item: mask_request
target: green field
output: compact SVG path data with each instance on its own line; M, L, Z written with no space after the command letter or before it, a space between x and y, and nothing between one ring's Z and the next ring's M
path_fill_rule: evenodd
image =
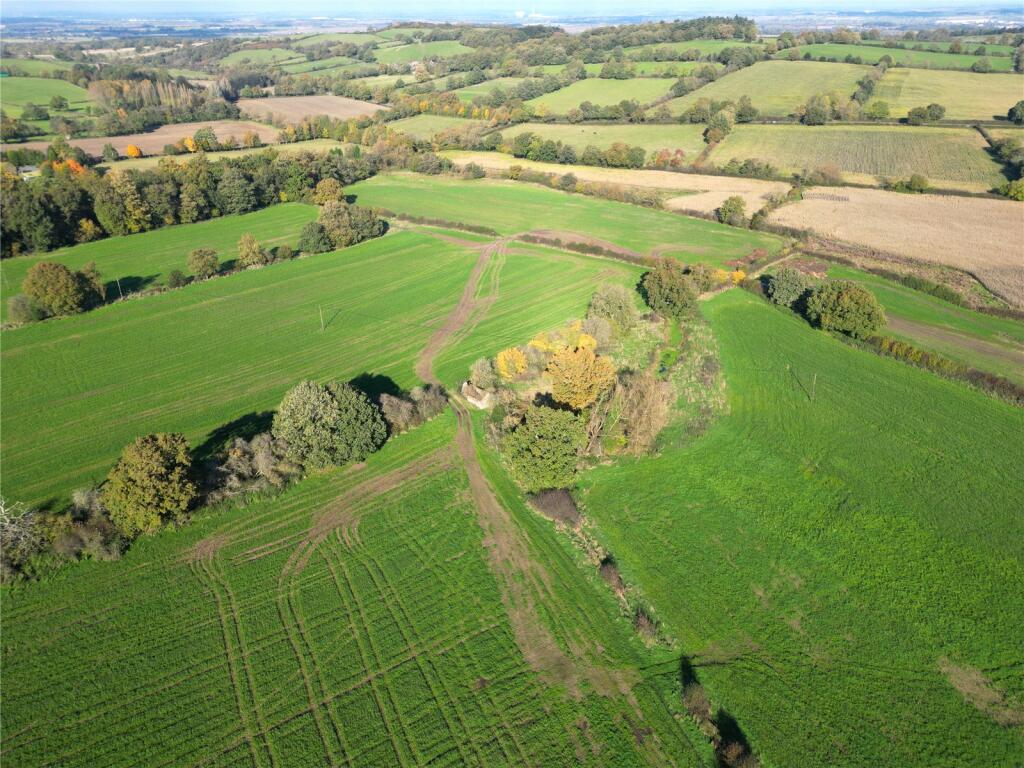
M335 149L343 149L352 145L330 139L313 139L307 141L278 144L254 148L206 152L205 157L211 161L226 158L235 158L263 152L270 150L285 155L306 152L325 152ZM156 168L167 156L153 156L136 159L127 159L106 163L98 163L99 167L114 169L134 169L139 170ZM176 158L176 162L187 162L187 156L171 156Z
M526 102L536 108L542 107L552 114L564 114L587 100L597 106L615 105L625 100L635 100L641 104L646 104L667 95L675 80L667 78L638 78L623 80L588 78Z
M860 57L865 64L875 64L884 56L888 55L896 65L942 69L962 69L967 70L982 57L968 54L954 54L931 51L921 51L865 45L839 44L813 44L785 50L776 55L776 58L788 58L790 50L796 50L801 58L809 52L814 59L821 57L832 58L842 61L848 56ZM1012 57L989 57L991 68L996 71L1012 72L1013 67Z
M341 32L336 33L325 33L313 35L299 39L294 43L298 47L304 47L316 45L324 43L348 43L356 45L362 45L369 42L380 42L383 38L375 33Z
M667 49L678 52L697 50L704 56L718 53L728 48L745 47L761 47L756 43L748 43L741 40L729 39L696 39L684 41L671 42L640 46L627 47L623 50L630 58L639 59L647 58L654 49Z
M773 235L729 227L708 221L601 199L565 193L537 186L508 181L481 180L465 181L408 174L394 174L375 177L348 187L346 191L355 195L359 204L382 207L396 212L492 227L504 236L539 229L566 230L606 240L619 246L645 254L660 246L670 246L684 254L679 258L719 265L730 259L747 256L755 247L775 251L782 245Z
M499 89L507 92L512 88L525 80L525 78L517 77L500 77L480 83L460 88L453 91L462 101L471 102L474 97L479 96L488 96L495 89Z
M316 207L297 203L284 203L247 214L221 217L190 225L172 226L134 235L110 238L58 250L41 255L5 259L0 265L0 283L3 295L2 312L6 319L8 297L19 292L21 284L30 267L40 261L53 261L62 263L73 269L79 269L93 260L108 286L108 296L117 297L118 289L115 280L123 282L121 288L126 294L148 285L163 284L171 271L177 269L188 274L186 263L188 255L194 248L215 248L222 263L234 258L238 241L243 234L251 233L268 247L286 244L296 247L302 226L316 217Z
M255 48L236 51L225 56L218 61L222 67L227 67L245 64L263 65L268 64L279 64L292 61L304 62L306 58L294 50L283 48L276 47L272 48Z
M856 89L856 83L867 71L869 67L857 65L810 62L764 61L731 73L687 95L667 102L672 114L680 114L701 97L719 101L729 100L736 101L742 96L749 96L756 107L765 115L788 115L814 95L835 90L849 97Z
M485 121L441 115L421 114L409 118L405 118L388 123L388 127L405 132L419 140L428 140L436 134L452 128L470 126L484 127L488 125Z
M523 132L532 132L546 140L561 141L572 146L580 153L588 144L604 150L616 141L642 147L649 152L655 152L661 149L682 149L688 157L697 157L705 147L702 136L704 126L685 124L668 125L664 124L580 124L525 123L503 128L502 135L508 140Z
M10 116L15 117L20 116L24 104L32 103L38 106L47 106L52 96L62 96L68 100L70 110L80 110L92 103L86 90L63 80L52 78L22 77L4 77L0 83L0 107Z
M303 60L296 63L285 64L280 67L282 71L292 74L305 73L313 73L322 74L322 71L331 70L335 70L342 66L354 63L354 60L345 56L335 56L324 59L312 61Z
M937 186L975 191L985 191L1006 181L1001 165L986 151L987 143L974 129L902 126L847 126L835 124L823 126L776 125L738 125L711 153L708 160L719 166L733 159L744 160L750 158L766 160L787 174L829 166L841 172L846 180L860 183L877 184L880 177L905 178L915 173L923 174Z
M378 48L373 52L377 61L386 64L395 64L408 63L436 57L448 57L472 52L474 50L455 41L437 41L433 42L404 45L391 48Z
M548 74L559 74L564 71L567 65L563 64L555 64L553 65L539 65L531 67L529 71L532 75L537 76ZM600 63L584 63L583 66L588 76L596 76L604 65Z
M1012 701L1024 701L1021 667L1024 561L1019 512L1024 506L1024 461L1024 412L927 372L847 347L742 291L729 291L702 306L719 343L731 411L698 440L669 439L660 456L595 469L584 478L586 507L627 580L641 587L715 702L732 716L766 766L882 765L919 766L1014 765L1024 750L1019 729L1002 726L967 702L939 669L944 661L978 670Z
M1005 117L1009 108L1024 96L1024 77L1012 74L985 74L945 71L932 71L916 69L889 69L874 90L874 99L887 102L894 117L904 117L911 108L936 103L946 106L946 119L977 119L988 120Z
M960 41L964 52L974 54L974 50L981 44L985 49L985 54L991 58L996 58L1000 56L1012 56L1016 48L1010 45L989 44L980 39L973 37L961 37ZM862 41L864 46L883 46L890 50L911 50L920 45L925 51L936 51L949 53L953 42L899 41L899 48L893 49L885 45L885 41L879 40Z
M30 76L36 76L71 69L73 63L65 61L44 59L0 57L0 69L7 70L14 68L23 72Z

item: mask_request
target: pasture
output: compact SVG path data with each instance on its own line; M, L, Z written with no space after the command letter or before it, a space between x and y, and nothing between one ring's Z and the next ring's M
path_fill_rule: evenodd
M0 70L9 72L13 71L20 72L33 77L71 69L71 62L53 59L19 58L5 56L0 58Z
M47 106L53 96L61 96L67 99L70 110L79 110L93 103L86 90L63 80L54 78L34 77L4 77L0 83L0 107L11 117L19 117L26 102L39 106Z
M285 143L268 146L218 151L206 152L205 156L210 162L226 158L236 158L268 151L272 151L282 155L297 154L305 152L327 152L337 149L344 149L353 145L331 139L313 139L304 141ZM100 167L112 169L151 169L156 167L167 158L179 163L187 162L191 155L155 156L98 163Z
M729 291L701 305L718 341L730 410L701 437L667 434L660 456L595 468L584 477L584 502L597 536L608 546L627 581L638 584L684 652L683 675L698 679L714 702L729 714L766 765L816 766L893 764L931 768L1014 763L1022 748L1018 729L997 724L995 716L1024 702L1024 679L1020 674L1024 569L1019 510L1024 506L1024 485L1012 480L1024 474L1024 412L927 372L847 346L742 291ZM981 678L971 690L963 681Z
M293 61L305 61L305 57L296 51L286 48L272 47L270 48L248 48L233 52L221 58L218 63L223 68L248 64L253 65L262 65L281 64Z
M189 253L196 248L211 248L217 251L221 263L232 261L237 253L237 242L244 233L251 233L269 249L286 243L295 249L303 224L316 219L317 209L313 206L297 203L283 203L246 214L220 217L197 223L167 227L133 235L114 237L52 251L44 254L6 259L0 263L0 285L3 295L3 318L7 312L7 297L20 292L22 283L29 269L40 261L59 262L74 270L80 269L90 262L95 262L107 287L107 297L116 298L122 292L127 295L149 286L165 284L169 273L176 269L189 273L186 263Z
M888 103L893 117L904 117L911 108L937 103L946 107L946 118L960 120L990 120L1004 117L1011 106L1024 96L1024 77L1013 74L984 74L948 71L933 71L918 69L889 69L876 87L873 98Z
M809 62L763 61L731 73L689 94L669 101L667 105L673 114L680 114L702 97L716 101L738 101L741 96L749 96L755 106L765 115L783 116L791 114L811 97L820 93L834 91L850 96L856 88L856 84L869 68L865 66L848 64Z
M406 133L418 140L428 140L438 133L454 128L473 126L484 128L488 125L485 121L443 115L422 114L394 121L388 123L389 127Z
M757 43L749 43L742 40L730 39L695 39L691 40L653 44L651 45L625 47L624 51L629 58L640 59L649 58L652 51L659 49L667 49L679 53L696 50L702 56L706 56L719 53L723 50L730 48L743 47L762 47Z
M424 43L417 43L386 48L379 48L374 51L374 56L377 61L384 64L406 64L433 58L443 58L473 52L472 48L467 47L456 41L435 41Z
M395 212L491 227L504 236L536 230L571 232L589 239L604 241L640 254L648 254L655 250L674 253L683 261L700 261L720 266L727 260L748 256L755 247L775 252L782 242L773 235L729 227L708 221L618 202L560 192L535 185L485 179L469 181L429 177L405 173L374 177L350 186L345 191L355 195L358 204L382 207Z
M323 70L332 70L341 66L354 63L354 60L345 56L333 56L323 59L309 61L303 60L298 62L286 64L280 66L281 70L290 74L320 72Z
M388 107L372 103L330 94L308 96L286 96L250 99L246 98L239 99L237 103L242 112L263 119L281 118L286 122L298 122L303 119L324 115L338 119L345 119L373 114Z
M676 150L681 149L691 161L701 153L705 146L702 135L705 126L686 124L585 124L525 123L502 128L502 134L507 140L523 132L531 132L546 140L560 141L573 147L579 154L588 144L604 150L618 142L641 147L650 154L662 149Z
M787 58L792 55L790 51L795 49L801 58L808 53L815 59L822 57L842 61L848 56L858 57L866 64L875 64L884 56L889 56L896 66L969 70L982 56L967 54L954 54L929 50L919 51L902 48L889 48L880 46L828 43L801 46L779 52L775 58ZM992 71L1012 72L1013 68L1013 60L1009 57L988 56Z
M623 80L589 78L572 83L565 87L525 102L537 108L542 108L553 114L565 114L571 109L587 101L597 106L615 105L625 100L635 100L641 104L647 104L667 95L675 80L668 78L638 78Z
M383 39L376 34L368 32L331 32L312 35L297 40L294 44L297 47L307 47L325 43L329 44L334 43L348 43L359 46L371 42L379 42Z
M972 191L986 191L1005 182L1002 167L987 151L987 143L977 131L969 128L872 126L832 124L823 126L777 125L738 125L708 156L708 162L721 165L732 159L744 160L752 158L767 161L786 174L826 167L840 171L844 180L864 184L878 184L880 178L904 179L915 173L924 174L934 186Z
M456 89L453 91L461 99L470 103L475 96L489 96L493 90L498 89L508 92L513 87L524 81L525 78L517 77L501 77Z

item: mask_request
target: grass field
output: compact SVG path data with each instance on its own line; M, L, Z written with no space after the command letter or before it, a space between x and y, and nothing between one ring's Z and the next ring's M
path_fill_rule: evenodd
M953 54L934 51L922 51L866 45L840 44L829 43L800 46L796 49L801 57L808 53L815 59L820 57L833 58L843 61L847 56L860 57L865 64L875 64L884 56L888 55L896 65L942 69L958 69L969 70L972 65L982 57L968 54ZM1010 72L1013 68L1012 58L989 56L989 60L992 70ZM790 54L788 49L777 54L775 58L787 58Z
M743 95L749 96L756 107L766 115L788 115L814 95L824 92L836 91L850 96L856 88L856 83L867 70L867 66L811 62L765 61L729 74L687 95L667 102L672 114L679 114L700 98L737 101Z
M316 45L324 43L350 43L356 45L362 45L369 42L379 42L383 39L376 34L367 32L362 33L356 32L339 32L337 33L325 33L313 35L299 39L295 43L295 47L304 47Z
M1024 472L1024 412L905 364L851 349L741 291L730 291L703 305L718 340L731 410L702 437L663 450L660 456L596 469L585 478L585 506L627 580L641 587L715 702L731 715L766 765L870 765L926 766L1013 765L1024 751L1019 729L999 726L957 691L974 667L984 677L967 696L1004 695L1024 702L1021 666L1024 560L1019 511L1024 505L1024 485L1014 480ZM946 677L947 660L967 672Z
M346 188L361 204L383 207L396 212L487 226L505 235L540 229L568 231L608 241L620 247L646 254L657 248L676 251L679 259L705 262L718 265L728 260L749 255L752 249L760 247L773 251L780 247L781 241L774 236L632 205L566 193L522 183L487 180L465 181L408 174L393 174L372 178Z
M4 77L0 82L0 107L11 117L20 117L24 104L31 103L40 106L47 106L53 96L62 96L68 100L70 110L79 110L91 104L91 100L86 90L63 80L52 78L26 77Z
M996 58L1001 55L1011 57L1016 50L1014 46L986 43L981 39L970 37L960 37L960 41L964 52L974 53L975 49L980 45L985 48L985 54L992 58ZM910 50L920 45L925 50L949 53L953 42L940 42L914 41L901 41L897 50L905 49ZM884 46L889 50L895 50L885 46L885 41L879 40L869 40L861 43L866 46Z
M331 139L314 139L306 141L280 144L275 144L271 147L247 148L232 150L209 152L205 153L206 158L212 161L224 158L236 158L272 150L282 155L295 154L305 152L327 152L332 150L345 148L351 145ZM149 169L157 167L166 156L151 156L142 158L121 160L110 163L99 163L101 167L112 169ZM173 156L176 161L183 163L188 161L189 156Z
M515 86L524 81L525 78L517 77L500 77L491 80L457 89L453 91L463 100L469 102L476 96L487 96L496 88L507 92Z
M703 55L715 54L728 48L741 47L761 47L756 43L748 43L741 40L727 39L695 39L695 40L661 43L651 45L626 47L624 51L629 57L639 59L644 58L649 55L652 50L663 48L678 52L697 50Z
M750 158L766 160L786 174L828 166L841 171L845 179L859 183L876 184L879 177L906 178L915 173L924 174L936 186L974 191L985 191L1006 181L1001 165L986 151L987 143L977 131L967 128L945 128L902 126L848 126L834 125L808 127L795 125L738 125L709 155L708 160L718 166L734 158L742 160Z
M291 61L305 61L304 56L294 50L283 48L275 47L273 48L257 48L245 49L233 52L220 59L219 64L223 67L227 67L248 64L262 65L271 64L280 64Z
M72 63L67 61L27 58L0 57L0 69L9 70L13 68L23 72L30 76L37 76L44 74L71 69Z
M874 99L888 102L893 116L901 117L914 107L935 103L946 106L946 119L975 119L990 120L996 117L1004 117L1011 106L1024 96L1024 77L1012 74L984 74L914 69L890 69L878 84L874 92Z
M290 73L294 73L319 72L323 70L331 70L343 65L354 63L354 60L345 56L335 56L324 59L311 61L303 60L299 62L282 65L280 69L285 72Z
M434 42L409 44L390 48L381 48L374 51L375 60L385 64L395 64L408 63L436 57L448 57L472 52L474 50L455 41L436 41Z
M80 269L93 260L108 286L108 296L118 297L118 288L114 281L120 279L122 292L129 293L148 285L165 283L168 274L177 268L188 275L186 260L191 250L202 247L215 249L222 263L234 259L238 240L244 233L251 233L269 247L286 244L296 247L302 226L316 217L316 207L297 203L284 203L247 214L221 217L194 224L168 227L134 235L109 238L54 251L41 255L5 259L0 265L0 284L4 298L2 309L4 319L7 312L7 297L20 292L20 286L31 266L40 261L52 261L62 263L73 269Z
M389 127L409 134L417 139L428 140L436 134L455 127L476 125L482 127L488 125L484 121L441 115L421 114L409 118L405 118L388 123Z
M647 152L655 152L661 149L682 149L688 158L695 159L705 148L702 136L704 126L699 125L631 124L600 125L588 124L526 123L508 127L502 130L503 137L511 138L522 132L532 132L546 140L561 141L572 146L580 153L588 144L604 149L616 142L623 142L630 145L643 147Z
M642 104L646 104L666 95L676 80L665 78L650 78L619 80L588 78L526 102L536 107L544 107L552 114L564 114L587 100L597 106L615 105L624 100L635 100Z

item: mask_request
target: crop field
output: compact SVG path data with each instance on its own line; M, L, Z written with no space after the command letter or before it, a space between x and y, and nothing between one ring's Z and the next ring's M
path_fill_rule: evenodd
M206 158L211 161L227 158L236 158L268 151L272 151L280 155L298 154L305 152L327 152L337 149L343 149L354 145L330 139L313 139L305 141L276 144L269 146L245 148L233 150L214 151L205 153ZM98 163L99 167L114 169L133 169L138 170L155 168L163 161L169 158L178 163L186 163L191 155L178 155L176 156L155 156Z
M110 142L123 156L128 144L134 144L144 153L150 155L161 154L165 146L194 135L198 129L207 127L212 128L218 140L222 141L232 136L239 140L247 133L254 132L266 143L276 142L278 129L268 125L245 120L223 120L191 123L181 123L165 125L147 133L71 139L69 143L96 157L101 155L104 145ZM50 143L46 141L29 141L16 146L46 151Z
M791 188L788 183L742 177L680 173L652 170L635 170L546 163L524 160L493 152L444 151L444 155L461 164L473 162L488 170L505 171L514 165L556 175L572 172L580 181L608 183L655 190L664 195L664 207L681 212L694 211L705 214L713 213L727 197L735 195L744 198L748 213L752 213L764 206L770 196L786 193Z
M867 66L833 63L775 61L760 62L727 75L685 96L668 101L667 105L673 114L679 114L700 98L722 101L727 100L737 101L743 95L749 96L756 107L765 115L788 115L814 95L825 92L836 91L848 96L854 92L857 82L868 70Z
M988 120L1004 117L1011 106L1024 96L1024 78L1014 74L986 74L946 71L931 71L919 69L889 69L874 91L874 100L886 101L894 117L903 117L914 107L937 103L946 107L946 119L971 119Z
M533 185L484 179L470 181L436 178L410 174L391 174L368 179L346 188L359 204L382 207L396 212L492 227L504 236L536 230L569 232L604 241L640 254L672 252L685 261L699 261L719 265L730 259L748 256L755 247L775 252L782 242L773 235L729 227L708 221L617 202L565 193Z
M741 47L762 47L757 43L749 43L741 40L729 39L696 39L684 41L672 42L641 46L624 47L624 52L632 58L639 59L649 55L652 50L663 48L678 52L697 50L702 55L716 54L728 48Z
M955 54L932 51L919 51L897 48L887 48L879 46L828 43L807 45L781 51L775 58L787 58L790 50L796 50L801 57L808 53L815 59L820 57L833 58L843 61L847 56L859 57L867 64L875 64L884 56L889 56L896 65L942 69L960 69L967 70L982 57L969 54ZM989 60L991 68L995 71L1011 72L1013 68L1012 58L990 56Z
M879 178L906 178L915 173L923 174L936 186L974 191L985 191L1006 182L1002 167L987 151L987 143L977 131L967 128L892 126L847 126L836 124L823 126L775 125L738 125L709 155L708 160L718 166L736 158L742 160L750 158L766 160L786 174L823 167L831 167L841 172L845 180L876 185Z
M597 106L615 105L624 100L635 100L643 105L665 96L676 80L669 78L638 78L623 80L588 78L573 83L568 86L528 101L533 107L543 107L553 114L564 114L587 100Z
M467 47L456 41L435 41L424 43L417 43L387 48L379 48L374 51L374 56L377 61L386 64L402 64L437 57L448 57L473 52L472 48Z
M1012 201L932 195L912 195L869 189L845 188L841 190L811 190L801 201L778 208L770 217L771 222L802 230L812 230L824 236L864 245L892 254L950 266L969 272L990 290L1014 306L1024 307L1024 254L1020 239L1007 235L1020 230L1020 207Z
M487 123L483 121L444 115L421 114L409 118L405 118L388 123L388 127L407 133L416 139L423 140L428 140L436 134L452 128L472 126L486 127Z
M63 70L71 69L73 63L65 61L48 59L24 58L5 57L0 57L0 68L9 72L12 68L25 73L29 76L37 76Z
M309 61L304 60L294 63L285 64L280 67L282 71L290 73L302 73L334 69L341 65L354 63L354 60L345 56L335 56L324 59Z
M259 118L267 119L279 117L288 122L298 122L304 118L322 115L338 119L345 119L373 114L387 108L377 104L329 94L308 96L288 96L251 99L247 98L239 99L237 103L243 114L250 114Z
M213 248L222 263L231 261L236 254L237 242L244 233L251 233L269 249L285 243L296 248L302 225L316 218L316 207L299 203L283 203L246 214L220 217L197 223L162 228L139 234L109 238L49 252L45 254L7 259L0 262L0 282L4 299L2 310L6 318L6 297L19 292L21 284L30 268L40 261L60 262L72 269L79 269L94 261L107 285L108 296L117 297L119 289L115 281L121 280L121 290L126 294L151 285L164 284L169 273L176 268L188 274L186 263L188 254L195 248Z
M957 306L875 275L845 266L827 264L827 272L830 277L853 280L868 287L884 307L888 319L886 333L910 342L921 348L931 350L964 364L999 374L1024 385L1024 323L1011 319L981 313Z
M669 631L676 634L693 674L734 721L766 764L807 766L860 765L949 766L1014 764L1023 748L1018 728L999 725L985 701L1024 702L1021 662L1024 564L1019 512L1024 505L1024 485L1015 481L1024 470L1024 412L927 372L847 346L741 291L729 291L702 305L718 341L731 410L700 438L670 438L659 456L595 469L584 478L586 510L628 581L640 586Z
M634 146L639 146L651 154L661 149L683 150L689 160L693 160L702 152L705 146L702 136L704 125L680 124L671 125L663 124L580 124L524 123L502 129L502 135L509 139L523 132L531 132L547 140L561 141L572 146L580 153L588 144L604 150L618 141Z
M480 96L488 96L493 90L498 89L508 92L512 88L522 82L526 78L518 77L501 77L457 89L453 91L461 99L468 102L472 101L473 97Z
M86 90L63 80L53 78L33 77L4 77L0 83L0 107L11 117L21 116L23 106L28 102L42 107L48 105L51 98L55 96L61 96L67 99L71 110L82 109L92 103Z
M223 68L245 64L263 65L268 64L280 64L291 61L305 61L304 56L294 50L277 47L273 48L259 48L245 49L233 52L220 59L219 63Z

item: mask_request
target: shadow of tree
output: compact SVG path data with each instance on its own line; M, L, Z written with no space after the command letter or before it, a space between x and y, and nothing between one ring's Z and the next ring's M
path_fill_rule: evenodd
M197 463L210 459L228 443L239 437L248 440L262 432L268 431L271 427L273 416L273 411L262 411L249 413L215 429L209 434L204 442L196 447L193 454Z

